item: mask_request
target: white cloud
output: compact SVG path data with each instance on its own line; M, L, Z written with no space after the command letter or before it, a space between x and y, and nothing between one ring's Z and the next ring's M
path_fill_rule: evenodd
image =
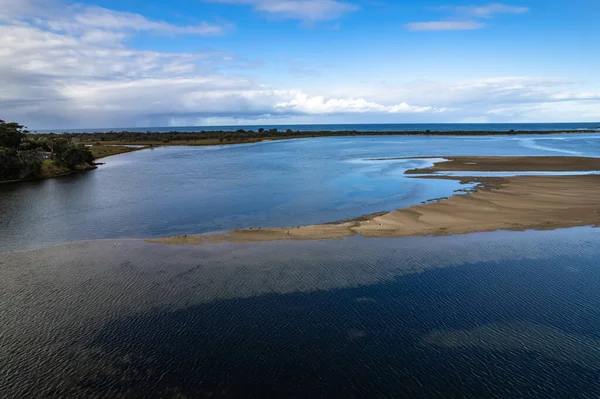
M591 92L573 93L566 92L562 93L558 93L551 95L551 99L557 101L562 101L583 100L591 100L600 101L600 92Z
M497 77L499 78L476 79L451 82L427 81L421 81L401 87L388 87L389 90L405 99L409 102L430 104L432 106L444 106L458 108L469 108L474 109L504 105L563 102L586 100L591 101L600 101L600 92L578 92L576 83L565 79L522 77ZM377 98L378 101L386 101L390 99L385 98Z
M429 112L415 121L424 122L455 122L470 121L508 122L519 121L525 122L564 121L600 121L600 91L590 91L590 82L583 82L554 78L516 77L504 77L449 81L436 81L422 80L395 84L389 81L367 86L355 86L350 89L343 87L337 89L333 87L329 88L328 93L335 98L354 98L365 95L370 101L380 104L391 104L401 99L409 104L425 104L433 109L445 109L443 113ZM422 114L403 114L402 120L412 119Z
M432 21L428 22L416 22L410 23L405 25L408 30L415 31L440 31L447 30L471 30L483 28L485 24L474 21Z
M66 32L74 34L89 33L91 29L95 29L96 37L103 35L121 35L133 32L149 32L155 34L163 34L222 35L230 28L231 24L211 24L204 22L194 25L180 26L161 21L150 20L140 14L110 10L102 7L77 4L71 5L64 5L48 0L0 0L0 20L6 24L23 25L25 19L45 29L57 32Z
M577 122L586 121L595 122L600 121L600 102L580 101L570 101L566 102L550 102L527 104L518 104L508 105L504 107L492 108L487 111L487 115L494 121L516 121L539 122L566 122L570 121Z
M454 9L456 12L465 14L473 17L488 18L498 14L521 14L526 13L530 10L527 7L511 6L499 3L492 3L485 6L455 7Z
M511 6L499 3L491 3L484 6L451 6L435 7L432 9L450 12L451 16L447 19L437 21L417 22L412 22L404 25L408 30L415 31L438 31L461 30L471 30L480 29L486 26L485 23L478 21L481 19L489 19L500 14L524 14L530 10L526 7L521 7Z
M214 2L232 4L244 4L253 6L258 11L280 18L301 20L307 22L318 22L338 19L343 15L349 12L356 11L359 7L350 3L333 0L208 0Z
M276 110L294 111L299 113L316 114L355 113L414 113L437 112L443 112L447 110L443 108L412 106L404 102L392 105L384 105L368 101L363 98L351 99L335 98L327 99L322 96L318 96L310 97L306 94L301 92L292 92L293 98L286 102L282 102L275 105Z
M93 6L74 7L73 14L64 18L45 21L48 27L53 30L75 33L88 30L91 28L103 31L119 31L123 32L134 31L138 32L145 31L151 32L157 34L174 34L221 35L225 33L227 26L206 23L202 22L196 25L182 26L175 25L160 21L152 21L139 14L115 11Z

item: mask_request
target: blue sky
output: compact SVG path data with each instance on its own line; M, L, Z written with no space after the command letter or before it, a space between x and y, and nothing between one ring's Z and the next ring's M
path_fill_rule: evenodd
M305 123L517 122L600 121L600 78L598 72L600 57L600 2L595 0L532 0L495 2L455 0L444 1L364 0L216 0L134 1L0 0L0 110L0 119L17 120L35 129L101 127Z

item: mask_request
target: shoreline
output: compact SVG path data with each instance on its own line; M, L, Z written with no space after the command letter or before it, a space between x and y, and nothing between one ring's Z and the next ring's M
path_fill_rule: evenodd
M150 146L136 147L128 147L125 145L116 145L108 144L110 145L103 144L98 145L92 145L87 148L92 152L95 161L101 159L108 157L150 148Z
M387 238L409 236L435 236L506 230L520 231L533 229L544 230L583 226L600 226L600 179L600 175L550 176L466 177L440 176L429 174L426 178L438 178L455 180L465 184L477 184L465 194L456 193L449 198L387 212L382 212L336 222L295 227L238 229L222 234L188 235L145 240L150 243L198 245L225 242L258 242L282 240L308 240L337 239L357 235L372 238ZM491 163L506 171L521 167L525 164L538 170L560 171L560 167L569 168L581 161L578 171L599 171L600 159L577 157L448 157L448 161L434 165L433 169L447 163L445 167L460 171L463 167L485 172L485 167Z
M47 174L40 177L34 178L21 179L9 180L0 180L0 185L16 184L28 182L38 182L46 180L68 176L79 173L85 173L97 169L97 163L86 166L81 166L75 169L64 170L53 173Z

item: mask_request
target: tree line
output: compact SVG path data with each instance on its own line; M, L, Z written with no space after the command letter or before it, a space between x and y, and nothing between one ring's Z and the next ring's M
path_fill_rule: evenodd
M202 130L195 132L180 132L176 131L162 132L154 132L150 131L144 132L120 131L77 133L61 133L60 136L81 142L112 142L131 143L140 142L173 143L191 141L216 140L220 142L243 141L272 138L332 137L337 136L369 136L373 135L382 136L405 135L458 136L464 136L522 134L544 134L559 133L555 131L451 131L444 132L440 131L357 131L353 130L345 131L301 131L289 129L282 131L273 128L269 129L260 128L256 130L240 129L236 131L211 131ZM584 133L584 131L561 131L561 133ZM49 134L43 134L40 136L52 136Z

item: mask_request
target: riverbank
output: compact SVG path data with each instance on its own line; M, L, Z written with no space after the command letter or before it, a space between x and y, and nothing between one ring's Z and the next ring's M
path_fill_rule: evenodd
M61 177L97 169L96 165L85 164L77 165L74 170L62 165L58 164L52 160L46 160L42 162L40 169L40 176L35 178L4 180L0 180L0 184L11 184L25 182L44 180Z
M92 145L87 147L91 152L95 160L96 160L110 156L136 151L148 148L147 146L133 147L122 145Z
M600 226L600 175L579 175L575 176L521 176L488 178L482 177L458 177L444 176L440 178L457 180L463 183L478 183L477 187L467 194L456 194L450 198L384 213L378 213L340 222L297 227L240 229L221 234L180 236L148 240L148 242L171 244L195 244L230 242L258 242L262 241L334 239L356 235L368 237L392 237L459 234L503 230L551 229L580 226ZM591 158L564 157L448 157L451 170L487 171L486 167L493 164L499 170L521 170L526 166L536 171L553 171L570 170L571 165L578 164L581 172L599 170L600 159ZM433 167L443 168L444 162ZM434 174L429 178L438 178Z

